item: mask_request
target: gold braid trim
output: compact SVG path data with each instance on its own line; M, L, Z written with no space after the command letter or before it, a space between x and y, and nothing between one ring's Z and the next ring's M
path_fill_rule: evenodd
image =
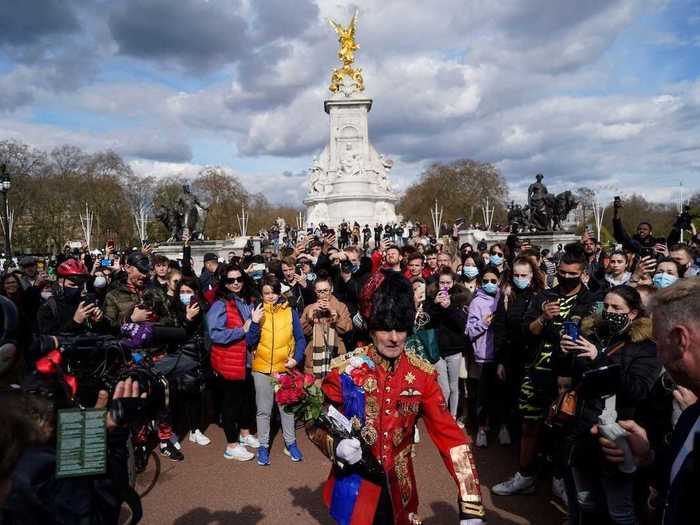
M367 347L363 347L355 350L342 355L337 356L331 360L330 365L331 369L338 369L341 374L347 365L349 360L355 356L359 356L366 355L367 351Z
M410 364L431 375L435 370L434 366L430 362L423 358L412 352L404 352Z
M458 485L459 489L459 501L480 507L482 502L481 498L480 485L477 472L474 466L473 457L468 445L464 444L451 448L449 451Z

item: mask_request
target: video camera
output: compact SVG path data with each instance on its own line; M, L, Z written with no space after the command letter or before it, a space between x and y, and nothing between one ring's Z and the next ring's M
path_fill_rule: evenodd
M74 397L78 405L85 407L94 406L100 390L105 390L112 394L118 382L130 378L138 382L141 392L148 394L145 400L124 400L113 402L113 416L118 424L135 422L141 420L153 419L160 410L170 405L170 389L168 379L150 364L149 359L137 352L133 354L123 346L121 340L110 335L88 333L80 335L36 336L32 344L32 355L45 355L52 351L59 351L63 360L62 367L64 373L75 377L77 384L77 390ZM180 328L154 326L151 345L156 346L182 343L186 341L186 331Z

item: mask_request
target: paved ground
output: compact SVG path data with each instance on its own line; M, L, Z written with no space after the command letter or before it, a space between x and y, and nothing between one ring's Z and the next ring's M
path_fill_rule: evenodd
M300 447L306 457L302 463L293 463L282 453L282 435L277 436L272 448L272 464L267 467L259 467L254 460L244 464L223 459L224 441L223 431L213 425L207 432L212 441L211 445L203 447L184 441L185 462L177 463L162 459L162 472L156 487L143 499L144 515L143 524L208 525L271 525L275 524L304 525L333 525L322 502L322 485L329 470L329 463L302 433L298 432ZM483 494L488 511L490 524L561 525L563 517L550 502L550 485L541 482L535 495L506 498L492 495L489 488L511 474L516 461L516 446L504 447L495 444L485 450L477 450L476 459L484 489ZM416 472L421 505L419 511L426 525L457 524L456 489L427 433L422 429L423 441L417 445Z

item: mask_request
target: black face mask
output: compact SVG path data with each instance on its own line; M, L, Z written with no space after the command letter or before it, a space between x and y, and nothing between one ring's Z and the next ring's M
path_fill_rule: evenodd
M557 279L559 286L564 293L568 293L574 290L581 282L580 277L564 277L558 274L557 275Z
M63 287L63 299L66 303L73 304L78 304L80 301L81 289L77 287Z
M631 322L627 313L618 313L603 311L602 316L603 321L607 324L610 335L616 335L625 331Z

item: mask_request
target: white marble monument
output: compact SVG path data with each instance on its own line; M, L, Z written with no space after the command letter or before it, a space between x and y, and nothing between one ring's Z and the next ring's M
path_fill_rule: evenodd
M364 84L360 69L352 67L354 52L358 47L354 39L356 28L357 12L347 28L330 21L339 36L340 48L338 54L343 66L334 70L329 90L334 94L324 102L324 108L330 117L330 141L318 158L314 158L310 173L309 191L304 203L307 207L306 223L316 225L323 223L333 228L344 221L373 225L378 222L383 224L396 222L395 204L398 198L392 190L388 175L394 162L377 152L369 142L368 131L368 115L373 101L363 95Z

